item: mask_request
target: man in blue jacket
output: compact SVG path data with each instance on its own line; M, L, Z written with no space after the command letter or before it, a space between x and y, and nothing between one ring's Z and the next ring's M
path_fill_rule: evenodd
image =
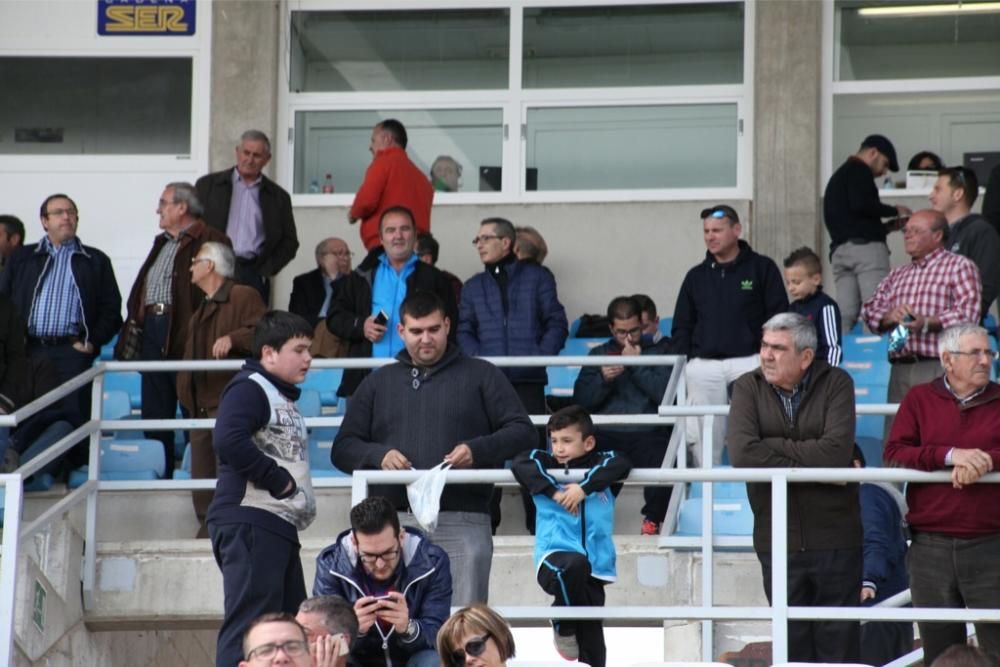
M372 495L353 507L350 513L351 530L345 531L318 556L313 595L339 595L352 603L359 623L358 634L351 651L351 659L358 664L375 664L396 667L437 667L439 663L435 648L438 629L449 616L452 593L452 584L449 560L444 550L430 542L419 530L409 527L401 529L395 506L385 497Z
M727 387L743 374L757 368L763 324L773 316L788 309L788 302L781 273L772 259L754 252L748 244L740 239L741 225L737 212L725 204L702 210L704 240L707 250L705 259L687 273L679 292L673 316L672 336L675 353L688 356L685 374L689 405L723 405L728 403ZM696 463L701 461L702 418L687 418L687 443L694 446L693 456ZM718 465L722 459L726 419L717 415L714 420L712 464Z

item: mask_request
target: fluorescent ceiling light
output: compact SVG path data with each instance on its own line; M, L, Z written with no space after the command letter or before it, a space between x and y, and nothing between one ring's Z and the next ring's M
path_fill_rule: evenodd
M859 16L876 17L920 16L935 15L998 12L1000 12L1000 2L980 2L976 3L935 4L927 5L905 5L870 7L865 7L857 9Z

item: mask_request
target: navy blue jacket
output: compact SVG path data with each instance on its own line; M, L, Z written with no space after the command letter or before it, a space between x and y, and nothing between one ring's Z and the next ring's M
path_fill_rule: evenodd
M905 510L901 510L900 503L905 504L900 493L894 489L890 492L883 483L861 483L860 488L861 516L864 530L863 565L863 585L874 589L877 595L865 605L875 604L909 588L906 564L907 545L903 525Z
M574 384L573 401L592 414L656 414L665 392L671 372L671 366L626 366L625 371L611 382L605 381L599 366L583 366ZM613 338L589 351L588 356L599 356L621 353L622 347ZM661 427L641 425L614 425L605 428L617 431L650 431ZM642 347L643 356L662 354L656 344Z
M83 330L80 335L83 340L93 344L96 350L109 342L121 327L122 321L121 311L122 299L110 260L104 253L93 247L81 244L80 250L72 255L71 262L73 275L79 290L83 314ZM30 322L30 314L44 274L48 271L50 255L41 249L40 244L30 244L15 251L0 274L0 291L10 297L20 315L26 322Z
M501 264L508 277L506 310L497 280L484 271L470 278L464 285L459 310L458 343L467 356L539 356L558 355L568 335L568 324L564 308L558 298L555 280L551 272L536 263L514 261ZM502 368L512 383L547 383L547 375L544 367Z
M739 240L739 255L731 262L720 265L707 250L705 260L688 272L681 286L674 311L672 327L672 342L677 354L684 354L691 358L722 359L743 357L759 353L763 325L771 316L788 310L788 302L781 273L771 259L753 251L747 243Z
M323 550L317 558L313 596L337 594L353 605L359 598L392 590L404 593L411 620L417 623L417 634L411 638L397 634L391 626L386 634L375 622L366 634L358 636L351 649L351 659L359 664L382 664L402 667L413 654L419 651L435 649L438 630L450 614L452 587L449 558L444 550L431 542L418 529L403 527L406 535L403 541L402 560L397 569L397 578L374 590L359 560L350 530L342 532L334 543Z
M832 366L839 366L843 358L841 327L841 316L839 307L835 301L820 288L805 299L797 300L789 304L789 311L804 316L814 323L817 331L817 341L816 358L822 359Z

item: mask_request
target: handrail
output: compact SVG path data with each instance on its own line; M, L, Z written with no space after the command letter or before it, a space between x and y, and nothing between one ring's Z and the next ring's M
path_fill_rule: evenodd
M13 665L13 638L17 564L20 544L20 536L17 529L22 506L22 476L16 474L0 474L0 489L4 494L4 506L3 510L4 528L2 536L2 552L0 552L0 665Z

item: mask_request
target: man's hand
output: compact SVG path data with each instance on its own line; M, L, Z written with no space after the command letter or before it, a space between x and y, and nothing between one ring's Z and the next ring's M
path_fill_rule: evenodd
M984 451L979 449L964 449L955 447L952 451L952 464L956 467L969 467L975 470L981 476L993 470L993 463L991 455Z
M601 369L602 376L605 382L610 383L612 382L624 372L624 366L617 365L615 366L602 366Z
M897 205L895 206L898 216L908 216L912 215L912 210L908 207L904 205Z
M455 468L471 468L474 462L472 452L468 445L464 443L460 443L444 457L444 461L451 464Z
M216 359L221 359L226 358L232 348L232 340L230 336L226 335L219 338L214 342L211 352L212 356Z
M577 514L579 505L584 499L586 494L579 485L574 483L566 485L564 489L558 491L553 495L553 499L565 509L572 514Z
M907 328L912 333L920 333L923 329L927 319L926 317L917 313L911 313L913 319L909 321L902 321L903 326Z
M311 667L335 667L338 663L340 656L339 650L342 635L337 634L335 635L325 635L317 638L315 642L310 643L309 648L312 660Z
M375 316L371 315L365 319L363 326L364 337L368 340L373 343L379 342L385 334L387 326L375 323Z
M391 598L377 601L375 615L378 619L389 622L394 626L396 633L405 634L410 619L407 604L404 596L398 592L391 592L388 594Z
M860 602L864 602L871 599L874 599L876 592L871 588L866 586L862 586L860 594Z
M630 339L626 339L621 352L622 356L641 356L642 352L642 347L638 344L633 344Z
M363 635L367 633L376 620L376 611L378 607L378 601L372 596L366 596L358 599L354 604L354 610L359 623L358 636Z
M888 329L894 327L902 322L909 315L913 315L909 305L903 304L893 308L883 316L880 323L883 329Z
M411 462L397 449L391 449L385 455L381 463L382 470L408 470L412 468Z
M80 341L78 340L72 344L72 347L79 352L85 354L93 354L95 349L93 343Z

